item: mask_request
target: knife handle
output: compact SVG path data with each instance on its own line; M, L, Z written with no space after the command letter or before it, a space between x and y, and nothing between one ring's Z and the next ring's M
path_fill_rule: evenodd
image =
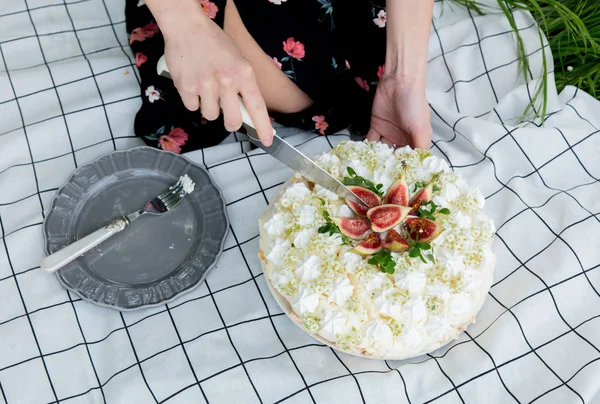
M255 129L255 127L252 119L244 104L243 100L238 94L238 100L240 108L243 123ZM157 64L157 74L165 77L172 78L169 71L166 62L164 54L159 60ZM277 135L275 129L273 129L273 135Z
M112 236L122 230L127 226L128 222L126 218L120 218L84 237L49 255L43 259L40 265L41 269L48 272L54 272L66 265Z

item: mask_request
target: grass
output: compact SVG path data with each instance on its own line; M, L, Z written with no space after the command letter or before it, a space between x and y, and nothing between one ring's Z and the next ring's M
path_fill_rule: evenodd
M538 24L540 41L543 45L543 33L546 37L554 59L554 75L558 92L562 91L566 85L576 86L600 100L600 0L497 0L499 7L506 16L515 33L518 53L520 57L520 71L527 83L531 80L528 74L529 65L524 46L513 16L513 10L525 10L530 12ZM541 79L537 86L532 98L532 102L524 112L524 116L536 116L543 121L546 115L548 83L548 69L545 48L542 48L543 63ZM481 15L486 14L486 7L475 0L448 0L472 10Z

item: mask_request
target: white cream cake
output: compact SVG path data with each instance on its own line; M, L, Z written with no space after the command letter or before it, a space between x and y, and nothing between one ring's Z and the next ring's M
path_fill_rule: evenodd
M460 176L452 172L445 161L424 150L405 148L393 149L381 143L345 141L315 159L318 164L350 187L366 202L371 202L357 193L357 187L381 199L380 206L373 202L368 213L351 206L335 194L296 175L284 185L260 220L260 257L269 286L288 315L309 334L341 351L356 355L384 359L403 359L431 352L454 339L474 321L491 286L495 261L491 248L495 230L493 222L483 213L484 199L479 190L470 188Z

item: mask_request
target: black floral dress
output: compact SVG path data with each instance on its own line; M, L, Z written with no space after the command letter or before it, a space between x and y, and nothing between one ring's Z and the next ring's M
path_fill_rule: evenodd
M378 80L384 70L386 13L383 0L235 0L236 7L248 31L274 63L314 101L307 110L291 114L271 113L271 118L280 124L327 135L349 127L364 135L368 131L372 104ZM154 18L143 0L126 0L126 22L131 45L141 77L141 92L143 103L135 118L135 133L150 145L179 153L219 144L229 133L224 128L222 116L211 122L204 119L198 111L192 112L185 108L171 80L157 75L156 64L164 52L164 40ZM222 27L226 0L198 0L207 15Z

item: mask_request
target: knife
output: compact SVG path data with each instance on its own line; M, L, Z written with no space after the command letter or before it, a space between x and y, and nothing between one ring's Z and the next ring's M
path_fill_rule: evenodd
M307 179L325 188L343 198L364 206L368 208L368 205L351 191L341 182L319 166L303 153L277 135L275 129L273 129L273 142L271 146L264 146L260 141L252 120L242 100L238 95L242 118L242 123L250 140L259 147ZM157 72L160 76L171 78L163 55L159 60L157 66Z

